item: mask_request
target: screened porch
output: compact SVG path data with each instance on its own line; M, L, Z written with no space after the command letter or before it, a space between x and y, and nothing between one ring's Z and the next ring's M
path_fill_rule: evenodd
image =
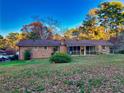
M96 54L96 50L95 46L71 46L67 48L68 52L68 54L73 55L85 55Z

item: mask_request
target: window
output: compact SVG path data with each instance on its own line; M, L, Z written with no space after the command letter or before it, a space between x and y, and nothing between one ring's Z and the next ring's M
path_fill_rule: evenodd
M44 49L47 49L47 46L45 46Z
M105 50L106 47L105 46L101 46L103 47L101 48Z
M53 47L53 51L55 52L58 51L58 47L56 46L57 47Z
M53 47L53 51L51 55L52 55L58 51L59 51L59 47L58 46L54 46L56 47Z

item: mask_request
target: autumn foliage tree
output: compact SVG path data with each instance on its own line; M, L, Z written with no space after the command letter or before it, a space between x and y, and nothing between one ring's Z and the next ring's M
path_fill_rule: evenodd
M81 40L85 39L94 40L108 40L112 37L117 37L117 36L120 32L124 31L124 4L121 2L105 2L101 3L98 7L98 8L91 9L83 22L81 26L77 29L76 28L76 32L78 32L78 36L77 39L81 39ZM72 38L73 38L73 32L74 34L75 30L70 30L65 33L65 37Z
M10 33L6 36L2 38L0 38L0 49L13 49L18 50L18 47L15 45L20 41L26 39L26 35L23 33L16 33L12 32Z
M102 26L104 26L106 30L107 31L111 31L112 35L114 32L116 35L117 36L119 32L124 31L122 30L124 23L124 13L123 12L124 8L124 4L121 2L116 2L112 1L114 2L105 2L101 3L96 11L97 11L97 13L93 15L97 16L98 23Z
M26 37L24 33L16 33L12 32L14 33L9 33L5 38L5 43L6 41L7 48L17 49L19 48L15 45L20 41L26 39Z
M0 49L5 49L5 40L3 36L1 34L0 36Z
M24 25L22 29L21 30L22 32L26 34L28 39L50 39L52 37L52 33L51 29L50 29L42 24L41 22L34 22L27 25Z
M89 15L87 15L87 16L81 27L79 27L79 30L81 34L80 33L80 37L81 39L85 38L83 39L97 40L108 40L110 38L109 34L110 33L105 31L105 27L103 26L98 25L98 20L96 19L97 18L91 15L91 11L90 10Z
M64 38L64 37L58 34L53 34L52 37L53 40L60 40Z
M72 30L72 29L67 31L64 36L65 36L66 39L71 39L86 40L107 40L111 37L110 36L108 32L105 32L105 28L102 26L96 26L92 28L91 27L87 28L89 30L86 31L85 32L83 27L80 27L80 28L76 30Z
M66 32L65 31L64 37L65 35L66 39L74 39L85 40L83 39L92 40L108 40L110 37L108 32L105 32L105 27L103 26L99 26L98 27L96 18L89 15L88 14L85 20L82 25L78 28L74 29L71 29Z
M64 37L67 39L75 39L79 37L79 30L76 28L71 29L67 30L64 34Z
M1 34L0 37L0 39L3 39L4 38Z

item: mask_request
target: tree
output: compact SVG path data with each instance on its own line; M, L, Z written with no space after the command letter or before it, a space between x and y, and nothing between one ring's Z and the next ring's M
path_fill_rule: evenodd
M61 31L62 31L61 27L60 26L60 22L52 17L48 16L49 17L46 17L40 20L45 24L43 25L46 25L50 30L51 28L52 33L57 34Z
M10 33L6 36L5 40L6 38L6 43L8 47L6 48L13 48L17 49L16 43L18 42L18 38L16 37L20 34L18 33Z
M90 15L91 14L88 14L83 22L83 23L79 28L80 33L81 31L80 38L84 39L82 38L84 37L86 39L91 39L89 36L95 28L96 26L96 18L95 17ZM85 34L85 35L84 36L84 34Z
M20 41L28 38L26 36L24 33L17 33L11 32L13 33L10 33L5 37L2 39L0 39L0 49L6 49L4 50L9 49L19 50L17 49L19 48L15 45Z
M124 30L122 33L121 31L118 35L118 37L113 37L109 40L113 43L113 47L112 47L114 52L118 53L119 52L123 51L124 54Z
M6 44L6 39L0 39L0 49L6 49L7 45Z
M3 37L4 36L0 35L0 39L3 39Z
M27 25L23 25L25 26L20 30L27 35L28 39L50 39L52 37L52 33L51 29L50 29L42 24L41 22L34 22Z
M9 33L5 38L5 42L7 42L5 44L6 48L9 48L17 50L19 48L15 45L20 41L26 39L26 35L23 33L19 33L11 32L13 33Z
M58 34L62 31L64 31L62 30L66 28L61 28L63 27L59 25L61 25L59 21L56 19L50 16L44 17L45 18L40 18L40 16L34 16L33 19L35 22L39 22L43 23L43 25L47 26L52 32L54 34Z
M96 13L91 13L97 10L95 9L96 10L91 10L87 16L86 17L86 18L83 23L79 28L79 33L80 31L79 38L79 39L84 40L82 39L95 40L108 40L109 39L109 35L108 32L105 32L105 28L102 26L97 25L97 21L96 16L92 16L97 13L95 12Z
M119 40L118 38L119 41L117 45L119 47L117 47L119 51L124 51L124 31L122 32L118 35Z
M54 40L60 40L64 38L63 36L62 38L62 36L58 34L54 34L52 38Z
M121 2L103 2L105 3L101 3L98 8L97 10L98 10L96 15L99 17L97 18L99 22L100 25L105 27L106 29L106 31L111 31L112 33L116 33L116 36L119 34L117 33L123 31L121 29L123 28L124 20L124 16L123 12L124 8L124 4Z
M80 40L86 39L91 40L109 40L110 36L108 32L105 32L105 28L102 26L94 26L96 27L91 27L91 29L90 29L85 32L80 32L79 37ZM86 27L87 27L87 26L86 25Z
M122 31L123 31L124 27L123 28L124 20L124 14L123 10L124 8L124 4L120 2L103 2L105 3L101 3L98 8L95 8L90 10L88 16L87 14L86 18L83 23L79 28L80 32L79 38L82 39L94 39L98 40L100 39L107 40L111 38L109 37L117 36L118 33Z
M4 39L2 35L0 35L0 49L4 49L6 47L4 46L5 42Z
M78 39L79 35L79 30L75 28L67 30L64 34L64 37L67 39Z
M22 32L20 33L18 33L16 37L18 42L22 40L23 40L27 39L26 34Z

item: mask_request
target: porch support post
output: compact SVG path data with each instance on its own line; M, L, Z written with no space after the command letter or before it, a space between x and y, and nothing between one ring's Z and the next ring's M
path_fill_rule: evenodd
M86 46L84 46L84 55L86 55Z
M82 55L81 52L81 45L80 48L80 55Z

